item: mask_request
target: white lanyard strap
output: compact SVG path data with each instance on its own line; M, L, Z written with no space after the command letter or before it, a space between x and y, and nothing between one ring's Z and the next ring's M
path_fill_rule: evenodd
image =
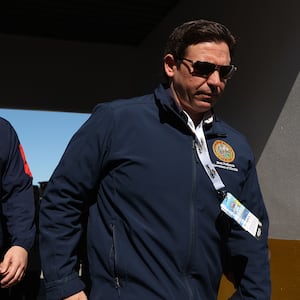
M214 186L217 191L218 191L225 187L220 176L219 175L212 162L211 161L206 141L203 129L203 119L201 122L195 129L195 127L193 122L189 115L185 112L184 112L188 119L187 123L192 132L195 134L196 140L196 151L200 161L204 168L207 174Z

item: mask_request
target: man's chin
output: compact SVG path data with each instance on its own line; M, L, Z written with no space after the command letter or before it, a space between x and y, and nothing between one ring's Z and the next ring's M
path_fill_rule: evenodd
M211 108L212 110L213 104L211 101L206 101L202 100L201 102L197 103L198 105L197 104L198 111L203 113L204 112L209 111Z

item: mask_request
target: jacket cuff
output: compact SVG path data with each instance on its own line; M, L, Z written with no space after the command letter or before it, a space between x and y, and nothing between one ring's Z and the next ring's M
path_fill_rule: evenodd
M81 291L85 289L85 285L77 273L75 273L71 275L62 279L56 281L46 282L45 280L45 289L47 296L47 300L58 300L66 298Z

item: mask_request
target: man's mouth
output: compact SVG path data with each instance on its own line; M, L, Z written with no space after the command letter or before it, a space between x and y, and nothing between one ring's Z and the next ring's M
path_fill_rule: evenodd
M198 93L194 96L196 96L196 98L202 101L207 102L212 102L212 101L215 97L215 96L211 94L202 93Z

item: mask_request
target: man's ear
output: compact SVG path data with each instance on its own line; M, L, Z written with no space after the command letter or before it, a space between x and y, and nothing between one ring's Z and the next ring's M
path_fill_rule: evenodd
M167 54L164 58L164 68L166 75L170 78L174 76L174 69L177 68L174 58L172 54Z

